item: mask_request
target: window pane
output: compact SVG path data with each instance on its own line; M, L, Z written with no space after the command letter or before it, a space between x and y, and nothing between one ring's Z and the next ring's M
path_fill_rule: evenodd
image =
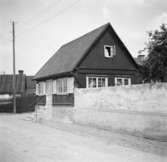
M62 91L65 92L67 92L67 79L63 79Z
M102 87L102 82L101 78L98 78L98 87Z
M62 80L59 80L59 84L60 82L59 87L59 92L62 93L62 85L63 87L62 83L63 85Z
M126 78L124 80L124 85L129 85L129 80L130 79Z
M58 93L61 93L61 80L57 80L56 87Z
M96 78L93 78L93 87L97 87L96 82Z
M123 83L121 78L117 78L117 85L122 85Z
M104 56L107 57L111 58L116 54L116 50L115 45L104 45Z
M105 80L107 79L103 78L101 80L102 83L102 87L105 87Z
M90 88L97 87L96 78L92 77L90 78L88 78L88 87Z
M88 77L87 80L88 84L87 82L87 87L90 88L103 87L108 86L108 78L106 77Z
M93 80L92 78L88 78L88 86L90 89L93 85L92 86L93 82L92 84Z
M57 89L56 87L57 93L67 93L68 91L68 84L67 80L68 82L68 78L62 78L64 79L60 79L56 80L56 85Z
M105 78L98 78L98 87L105 87Z

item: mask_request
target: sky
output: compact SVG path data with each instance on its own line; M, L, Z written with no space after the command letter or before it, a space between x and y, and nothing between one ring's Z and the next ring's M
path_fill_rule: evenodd
M12 73L12 26L11 22L15 20L16 42L16 71L20 70L24 70L24 73L28 75L35 75L37 72L50 57L64 44L108 22L110 22L116 32L127 47L131 54L135 57L138 55L138 51L144 49L148 37L147 32L157 29L163 23L167 23L167 0L0 0L0 73Z

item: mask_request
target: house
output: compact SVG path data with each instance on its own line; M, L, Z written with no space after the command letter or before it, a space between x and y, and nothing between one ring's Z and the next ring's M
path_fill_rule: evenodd
M140 82L139 76L138 66L132 57L128 50L114 30L110 23L104 25L74 40L62 46L44 65L37 73L34 78L36 81L36 93L40 98L39 105L46 107L74 106L74 88L92 88L105 87L119 85L125 85L136 84Z
M7 112L3 109L9 109L6 111L10 112L9 108L10 109L11 109L13 101L13 75L7 74L4 74L0 75L0 112ZM23 72L23 70L19 70L15 77L15 83L16 97L19 98L23 96L30 95L34 95L35 93L35 81L33 80L33 76L26 76ZM3 108L6 107L8 108Z

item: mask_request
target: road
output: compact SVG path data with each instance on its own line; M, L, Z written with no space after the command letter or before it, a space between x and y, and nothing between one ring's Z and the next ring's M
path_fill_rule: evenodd
M0 116L0 162L167 162L167 156L165 156L165 153L161 154L156 154L155 151L145 151L144 148L136 149L137 148L121 144L124 141L115 142L117 137L111 133L102 133L97 130L91 133L90 128L75 127L71 126L72 127L61 126L61 124L57 124L50 126L47 124L36 123L31 120L27 120L23 114L16 115L2 114ZM148 150L155 150L150 147L155 145L149 145ZM128 140L133 142L133 138ZM163 145L164 148L167 145Z

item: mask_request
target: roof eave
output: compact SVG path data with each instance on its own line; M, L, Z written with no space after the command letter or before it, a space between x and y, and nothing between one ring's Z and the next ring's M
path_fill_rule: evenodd
M70 72L66 72L55 74L49 75L41 77L34 77L33 80L40 81L45 80L54 79L62 77L72 76L73 75L73 71L68 71Z

